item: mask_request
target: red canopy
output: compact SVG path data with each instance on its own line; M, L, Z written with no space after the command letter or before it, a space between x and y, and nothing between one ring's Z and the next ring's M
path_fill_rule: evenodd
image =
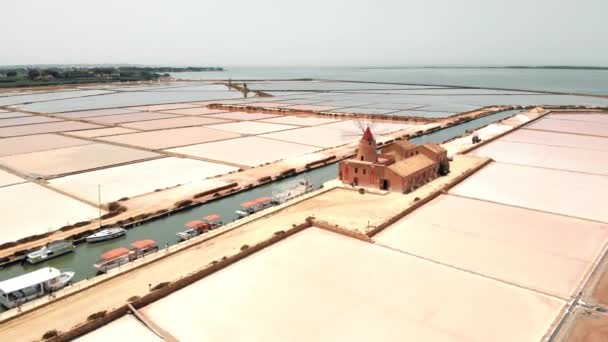
M256 200L251 200L253 201L249 201L247 202L241 203L241 206L245 208L249 208L254 206L258 204L257 203Z
M209 221L215 221L220 219L220 216L216 214L213 214L206 216L202 219Z
M260 204L266 202L273 200L271 199L273 198L269 197L265 196L267 197L262 197L255 200L256 204Z
M146 240L141 240L131 243L131 246L138 249L142 249L148 247L153 246L157 244L156 241L148 239Z
M206 223L200 220L194 220L187 222L185 225L185 227L194 229L195 228L199 228L206 225Z
M129 249L122 247L120 248L113 249L102 254L101 257L102 260L109 260L125 255L129 253Z

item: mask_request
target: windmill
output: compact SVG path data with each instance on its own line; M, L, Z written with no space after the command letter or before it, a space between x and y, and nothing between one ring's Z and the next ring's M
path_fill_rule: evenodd
M352 128L346 128L341 131L343 140L347 141L350 140L355 141L361 138L368 126L374 135L379 134L384 134L381 132L377 132L378 125L377 121L363 119L357 118L358 119L351 120L352 124Z

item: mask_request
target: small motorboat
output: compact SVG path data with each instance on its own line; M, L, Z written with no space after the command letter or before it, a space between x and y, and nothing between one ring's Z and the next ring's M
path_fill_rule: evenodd
M118 227L103 229L93 234L86 237L86 241L90 243L104 241L117 238L126 234L126 228Z
M73 251L75 247L71 241L65 240L58 240L50 242L46 245L38 250L27 254L27 262L31 264L35 264Z

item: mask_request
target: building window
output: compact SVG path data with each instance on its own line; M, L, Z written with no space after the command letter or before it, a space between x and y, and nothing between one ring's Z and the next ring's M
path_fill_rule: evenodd
M359 168L355 167L354 172L355 174L358 173L358 169Z
M364 156L361 156L360 159L362 162L364 160Z
M365 175L366 173L366 169L362 169L363 174Z

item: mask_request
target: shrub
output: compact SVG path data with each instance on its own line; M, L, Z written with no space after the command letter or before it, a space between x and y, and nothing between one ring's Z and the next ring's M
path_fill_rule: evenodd
M214 199L215 197L219 197L221 195L219 194L221 193L217 192L213 194Z
M246 244L242 246L241 246L240 250L243 251L248 249L249 247L250 246Z
M413 200L416 202L420 200L420 199L421 198L417 197Z
M58 336L59 334L59 332L57 330L53 329L48 331L43 334L42 339L45 340L53 338Z
M169 282L162 282L158 284L152 288L152 291L155 291L163 288L169 285L171 283Z
M117 202L110 202L108 206L108 210L111 212L116 211L122 206Z
M118 200L119 202L126 201L130 198L128 197L124 197Z
M157 210L155 213L156 215L160 215L165 213L168 212L168 209L159 209L161 210Z
M358 194L364 194L365 193L365 189L363 188L359 188L358 192L360 193Z
M94 313L89 316L88 315L87 321L98 320L96 319L102 318L106 316L107 312L108 311L105 310L101 311Z
M108 219L116 216L120 214L120 212L115 211L111 211L101 216L101 219Z
M174 206L178 208L180 208L191 205L193 202L192 200L186 199L187 200L182 200L175 203Z
M286 233L282 230L274 232L274 235L277 236L285 234Z
M17 245L17 243L15 242L6 242L8 243L4 243L0 245L0 249L4 249L13 247Z
M80 222L79 222L73 225L74 228L77 228L85 226L90 224L92 222L88 221L82 221Z
M271 177L269 176L264 176L266 177L262 177L258 179L258 182L261 183L267 182L271 180Z
M140 296L134 295L136 296L133 296L127 299L128 302L132 302L137 300L140 299Z

